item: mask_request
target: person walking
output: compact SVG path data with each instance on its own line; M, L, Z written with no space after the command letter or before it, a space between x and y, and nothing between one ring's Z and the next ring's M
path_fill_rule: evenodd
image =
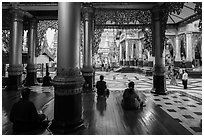
M182 76L182 84L183 82L184 89L187 89L188 75L187 71L185 69Z
M176 75L177 77L175 69L173 67L173 70L171 74L171 79L170 84L173 85L177 86L178 85L176 79Z

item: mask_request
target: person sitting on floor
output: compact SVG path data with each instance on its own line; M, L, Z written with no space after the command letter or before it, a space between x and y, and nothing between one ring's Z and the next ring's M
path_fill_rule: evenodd
M126 89L125 90L123 94L122 105L124 109L138 109L143 107L143 102L140 98L137 92L135 91L134 86L135 85L133 81L132 81L128 83L128 88Z
M107 89L106 82L102 80L104 80L104 76L102 75L100 75L100 81L97 81L96 85L97 91L98 96L107 96L108 98L109 94L109 89Z
M46 119L46 115L44 114L38 114L38 113L34 105L30 100L29 102L30 89L28 88L26 88L22 90L21 94L22 98L17 102L13 105L10 114L10 120L13 124L13 133L15 134L19 134L24 132L28 132L33 130L36 129L45 129L48 125L49 121L48 120L44 120Z
M51 82L52 80L50 76L48 75L51 73L47 72L46 71L46 76L43 77L43 82L42 86L51 86Z

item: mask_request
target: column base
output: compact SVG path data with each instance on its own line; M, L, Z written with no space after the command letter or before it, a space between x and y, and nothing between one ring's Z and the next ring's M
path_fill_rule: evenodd
M83 73L83 76L85 80L85 82L83 86L83 91L86 92L92 92L94 88L93 87L93 73L89 74L91 73Z
M91 68L84 68L80 71L82 71L82 74L85 80L85 83L83 85L83 91L86 92L92 92L94 88L93 87L93 68L89 67Z
M162 95L166 95L166 80L165 76L160 76L154 75L153 78L153 88L151 89L151 93Z
M86 128L84 124L83 125L83 121L81 121L74 125L70 126L71 125L67 126L66 126L60 122L60 123L56 121L53 120L51 125L49 127L50 131L51 129L52 134L57 135L63 135L72 133L76 132L80 130L82 130Z
M120 61L119 64L121 66L123 66L123 61Z
M23 88L21 80L21 77L23 76L19 75L10 75L9 74L8 79L6 90L17 91Z
M130 66L130 61L123 61L125 62L125 66Z
M138 60L138 65L139 67L143 67L143 60Z
M130 66L134 66L134 60L131 60L129 63Z
M126 61L122 61L123 64L121 65L124 66L126 65Z
M174 61L174 67L181 67L181 61Z
M72 90L77 91L77 89L73 89L59 88L60 87L56 88L55 86L55 91L54 110L54 118L49 128L52 132L54 134L67 134L75 132L85 126L83 124L82 113L82 98L81 93L75 94ZM68 94L71 93L70 95Z
M28 72L27 75L26 79L25 86L31 86L38 85L37 79L36 72Z
M186 68L192 68L192 62L191 63L190 61L186 62L186 66L185 64Z
M153 61L148 61L148 67L153 67Z

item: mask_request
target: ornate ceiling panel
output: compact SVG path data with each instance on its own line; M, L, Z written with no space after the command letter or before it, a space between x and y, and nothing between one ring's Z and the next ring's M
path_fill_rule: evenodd
M108 23L107 24L108 20L110 22L109 24L119 25L126 24L150 24L151 22L151 14L150 10L116 10L100 9L96 9L94 14L95 18L95 25L107 25Z

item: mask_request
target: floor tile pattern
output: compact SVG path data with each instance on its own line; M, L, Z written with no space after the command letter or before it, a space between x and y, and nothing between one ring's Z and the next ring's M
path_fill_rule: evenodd
M167 113L182 125L193 134L196 135L201 135L202 133L202 129L200 126L200 121L202 118L202 79L189 79L188 84L188 89L183 89L182 81L181 80L177 80L178 86L171 85L170 83L170 79L167 79L166 82L167 91L167 95L158 95L152 94L148 91L150 91L152 87L152 77L146 77L146 76L134 73L115 73L100 72L96 73L96 81L99 80L99 75L104 75L109 89L113 91L121 92L122 93L125 88L127 88L128 83L129 81L133 81L136 83L135 88L139 91L143 93L149 98L153 100L155 104Z

